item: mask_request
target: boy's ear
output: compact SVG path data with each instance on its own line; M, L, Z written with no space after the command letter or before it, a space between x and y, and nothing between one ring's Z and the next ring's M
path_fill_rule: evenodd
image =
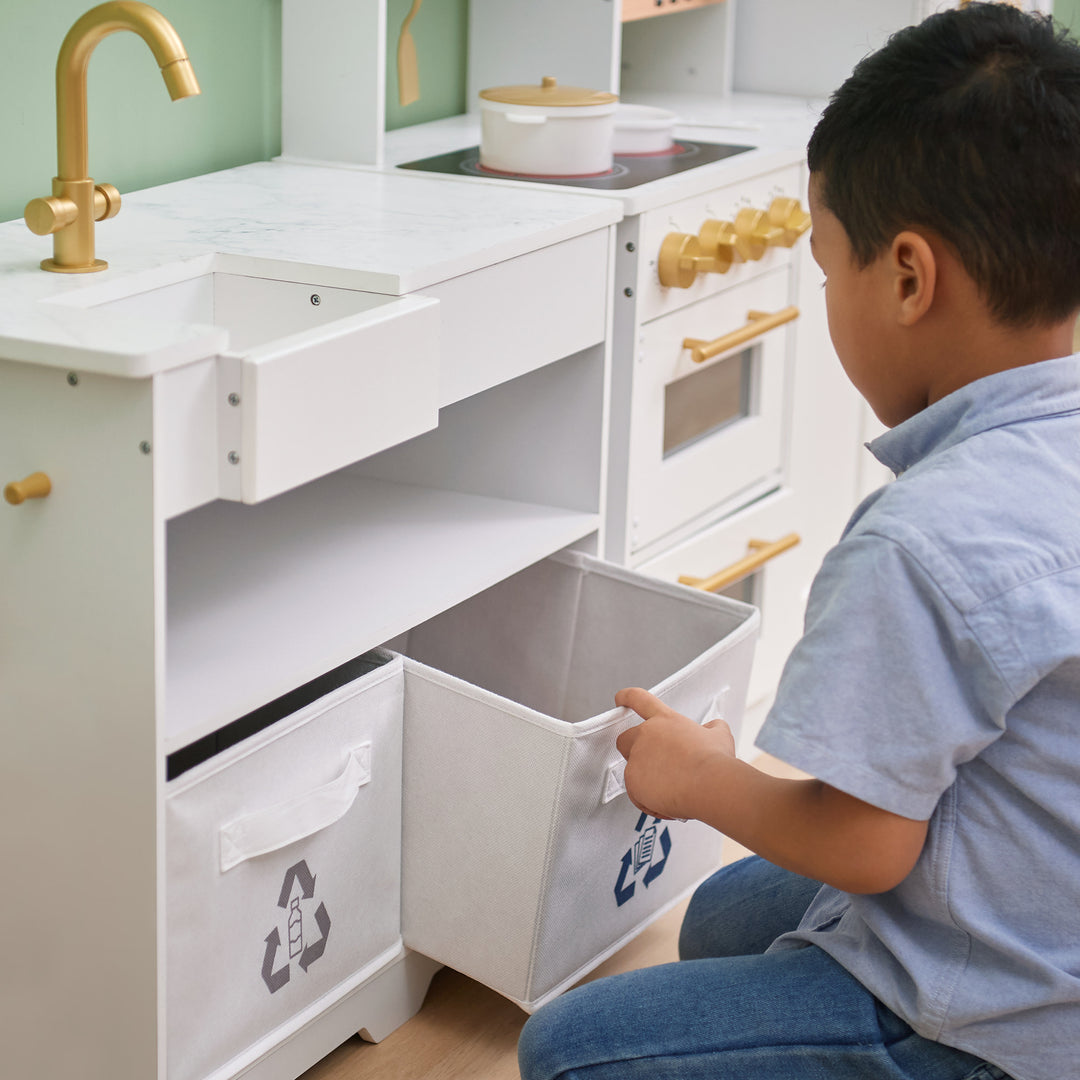
M897 309L898 320L901 325L912 326L923 317L932 305L937 285L937 262L932 247L924 237L917 232L906 230L895 236L890 249L890 267L893 277L893 291Z

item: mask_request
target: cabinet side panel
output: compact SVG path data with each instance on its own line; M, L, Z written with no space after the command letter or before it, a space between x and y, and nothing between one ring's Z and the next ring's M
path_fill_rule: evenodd
M80 1077L89 1080L158 1076L157 886L157 768L154 701L155 639L152 455L139 448L152 440L151 384L0 361L0 455L6 483L39 470L51 477L51 494L16 506L0 503L0 545L4 582L0 595L0 675L3 749L0 760L2 854L8 874L3 900L5 969L0 988L4 1074L27 1078Z

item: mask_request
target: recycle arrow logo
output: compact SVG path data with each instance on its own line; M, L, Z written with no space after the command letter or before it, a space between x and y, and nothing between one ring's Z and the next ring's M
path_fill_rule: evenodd
M323 955L331 926L331 921L324 903L320 902L313 915L320 936L316 941L304 943L304 917L300 901L314 899L315 878L304 859L286 870L276 906L288 910L287 931L287 942L283 943L280 928L276 925L264 939L265 947L261 971L261 976L270 993L274 994L290 981L291 961L296 958L301 969L306 973L311 965ZM288 957L280 968L274 969L278 953L284 946ZM300 895L292 896L297 883L300 887Z
M641 813L634 830L640 835L622 856L620 871L614 889L616 905L620 907L632 898L635 892L639 873L644 870L641 882L646 889L664 871L672 846L671 834L666 826L658 834L657 827L663 819L654 817L651 826L645 828L649 815ZM663 856L658 860L654 860L657 840Z

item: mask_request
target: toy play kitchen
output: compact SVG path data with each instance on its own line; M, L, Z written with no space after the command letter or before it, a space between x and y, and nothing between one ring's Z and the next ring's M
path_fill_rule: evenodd
M634 718L610 707L609 693L630 682L653 686L695 720L721 715L751 735L801 617L803 588L854 500L859 415L832 363L806 239L802 154L747 108L727 127L672 123L663 102L636 100L635 84L731 100L735 4L682 0L656 12L625 2L471 0L469 80L474 113L384 133L385 3L282 3L283 157L117 197L86 174L85 69L96 42L116 30L173 41L139 3L107 3L75 25L61 55L78 61L59 103L59 188L0 231L1 552L12 565L0 610L0 679L8 728L6 790L19 808L19 887L7 890L8 968L17 987L4 1061L19 1075L40 1075L41 1046L61 1042L49 1063L74 1075L193 1080L291 1080L357 1031L377 1041L418 1010L433 972L448 962L530 1009L574 982L687 892L718 861L717 837L692 823L652 821L626 799L613 739ZM550 93L593 87L598 99L546 109L534 101L481 99L480 90L523 86ZM435 169L430 159L464 153L476 161ZM495 140L484 137L481 101L490 102ZM412 6L410 34L420 37L425 11ZM185 56L158 49L165 71ZM578 935L560 932L583 909Z

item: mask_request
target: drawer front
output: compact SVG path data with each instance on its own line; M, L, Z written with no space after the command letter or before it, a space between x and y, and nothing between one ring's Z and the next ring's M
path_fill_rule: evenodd
M439 406L449 404L604 341L607 323L609 263L614 230L605 228L424 289L424 295L438 298L441 304L443 353Z
M792 251L784 246L769 246L757 259L737 256L726 272L700 272L687 288L661 285L659 274L659 255L666 236L675 233L698 236L706 220L735 223L740 211L747 209L767 210L777 198L801 198L805 208L801 167L792 165L649 212L642 216L637 291L639 299L639 320L645 322L792 262ZM807 243L805 236L796 243Z
M400 952L400 844L402 665L397 659L319 700L254 737L170 782L166 794L167 1043L169 1080L202 1080L220 1070L230 1076L263 1055L320 1011L364 981Z
M440 332L437 300L407 296L239 355L224 355L219 360L219 489L222 497L254 504L399 443L437 426Z
M753 316L762 311L785 318L795 310L789 308L789 274L780 269L642 326L631 394L631 428L629 438L629 507L631 552L638 552L688 522L729 501L766 479L778 477L784 461L790 351L788 321L758 334ZM756 335L698 363L685 341L712 342L733 333Z
M803 617L809 587L817 568L815 548L798 544L783 550L726 588L722 594L757 605L761 613L761 627L747 694L748 708L772 697L787 656L802 633ZM758 540L771 544L795 533L799 536L800 520L794 493L786 488L735 514L638 567L641 572L674 582L685 576L706 579L760 551ZM740 736L740 750L750 748L757 731L744 729Z

